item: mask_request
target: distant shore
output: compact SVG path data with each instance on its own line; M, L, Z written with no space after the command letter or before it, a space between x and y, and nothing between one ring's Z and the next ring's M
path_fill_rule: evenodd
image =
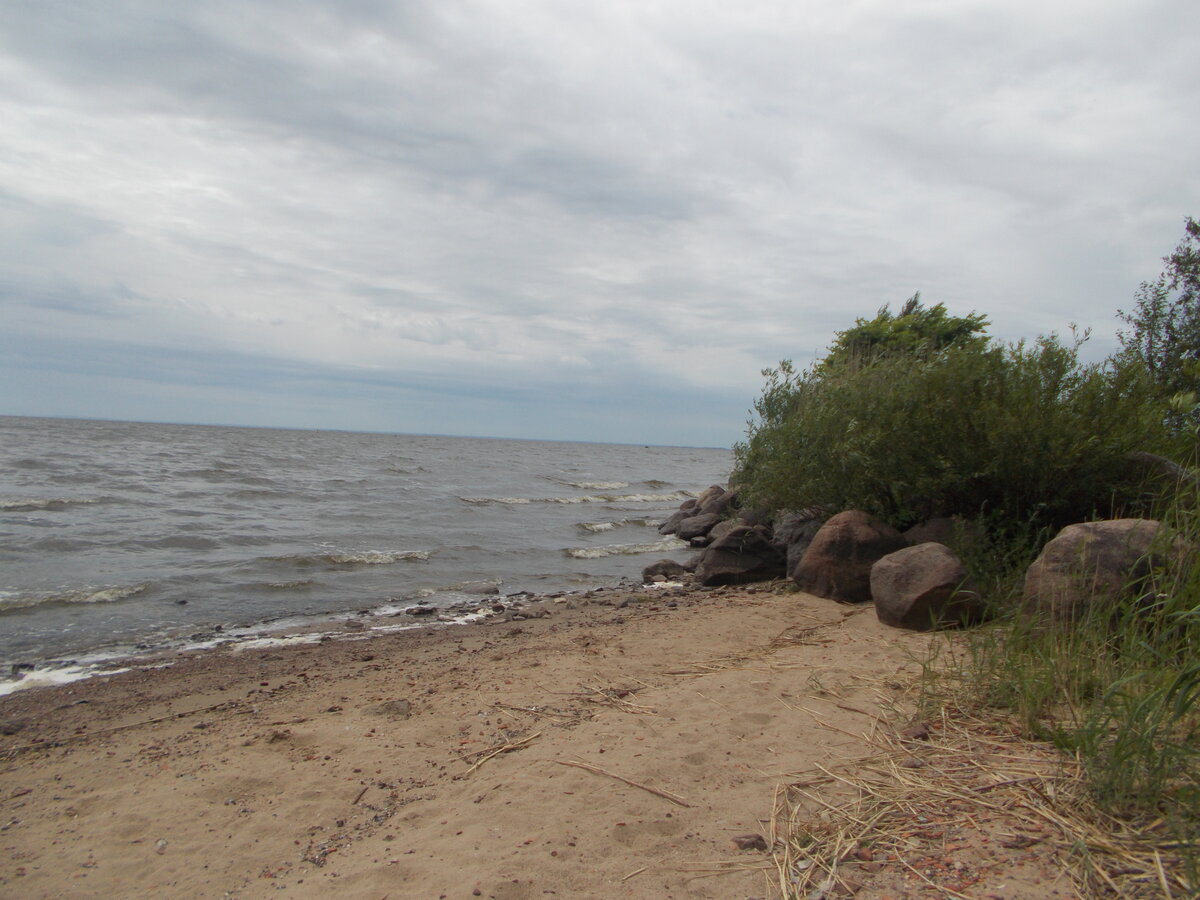
M0 889L24 897L300 897L587 898L778 897L778 876L771 852L738 849L732 839L757 833L770 843L774 791L780 783L878 753L875 737L908 704L923 636L882 627L870 608L841 606L779 586L608 590L530 600L531 616L484 623L416 629L363 639L224 648L179 655L168 664L0 698L0 796L4 804ZM860 871L860 898L904 893L913 876L897 863ZM1004 897L1054 896L1021 889L1023 870L1011 869Z

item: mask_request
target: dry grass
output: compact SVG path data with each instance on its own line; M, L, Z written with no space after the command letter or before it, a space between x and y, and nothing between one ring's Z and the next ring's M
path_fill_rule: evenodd
M1012 865L1012 859L997 862L982 849L995 846L1016 856L1027 850L1065 870L1080 897L1178 898L1195 896L1195 887L1187 882L1175 846L1158 821L1139 829L1105 814L1090 800L1079 764L1049 747L1020 738L1000 720L985 721L947 712L931 726L902 734L875 733L878 755L778 786L770 828L779 889L785 898L823 898L849 894L880 871L905 872L922 887L948 897L969 897L973 885L985 886L993 868Z

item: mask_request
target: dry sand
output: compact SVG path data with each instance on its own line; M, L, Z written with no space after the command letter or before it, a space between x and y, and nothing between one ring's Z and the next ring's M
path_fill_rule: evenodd
M771 849L737 849L734 838L760 834L769 845L776 786L853 768L855 761L880 754L880 736L905 727L928 637L882 627L870 607L846 607L779 587L597 593L558 600L550 617L434 628L315 645L202 652L178 657L172 665L17 693L0 702L0 802L0 895L7 897L139 897L588 898L764 898L781 896ZM844 865L845 880L820 896L1022 898L1071 897L1070 882L1050 865L1034 823L1012 847L1001 846L1014 824L976 819L930 833L937 858L900 857L862 847ZM826 778L822 790L832 799L849 788Z

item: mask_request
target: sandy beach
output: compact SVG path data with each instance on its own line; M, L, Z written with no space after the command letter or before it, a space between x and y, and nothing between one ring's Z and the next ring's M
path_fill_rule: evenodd
M608 590L544 599L527 609L530 617L303 645L222 649L171 657L170 665L16 693L0 702L1 894L10 897L124 897L603 898L764 898L781 896L776 791L782 784L814 784L815 816L826 820L851 788L837 775L879 755L937 758L938 724L911 732L915 684L930 637L881 626L871 607L848 607L779 585L713 589ZM1053 865L1038 824L1007 821L999 815L948 820L926 834L929 853L891 854L882 846L849 846L837 881L826 884L821 897L1073 897L1069 881Z

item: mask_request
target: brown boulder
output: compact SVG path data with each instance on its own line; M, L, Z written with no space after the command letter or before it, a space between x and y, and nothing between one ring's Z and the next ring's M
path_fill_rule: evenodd
M794 571L793 578L800 588L809 593L843 602L867 602L871 600L871 566L881 558L907 546L907 541L899 532L878 518L860 510L848 510L833 516L817 532Z
M974 588L962 563L949 548L940 543L926 542L894 552L880 559L872 566L870 576L871 593L880 622L891 626L921 631L939 627L968 624L982 619L984 610L982 599Z
M1152 553L1161 527L1160 522L1144 519L1117 519L1069 525L1046 545L1026 573L1023 596L1025 611L1047 613L1053 619L1070 620L1097 604L1111 606L1138 590L1140 581L1150 572L1151 568L1164 562L1164 553ZM1178 539L1170 550L1172 554L1185 552L1183 544Z
M698 503L699 511L705 514L715 514L722 517L732 508L737 506L738 490L727 490L703 503Z
M706 535L721 520L720 516L711 513L691 516L680 522L675 534L682 540L689 540Z
M695 499L695 506L697 513L709 502L719 497L726 492L726 488L719 485L712 485L699 494Z
M762 526L750 526L742 524L737 526L716 540L700 554L696 568L696 578L702 585L711 586L746 583L780 577L784 574L784 555L769 542L767 529Z

